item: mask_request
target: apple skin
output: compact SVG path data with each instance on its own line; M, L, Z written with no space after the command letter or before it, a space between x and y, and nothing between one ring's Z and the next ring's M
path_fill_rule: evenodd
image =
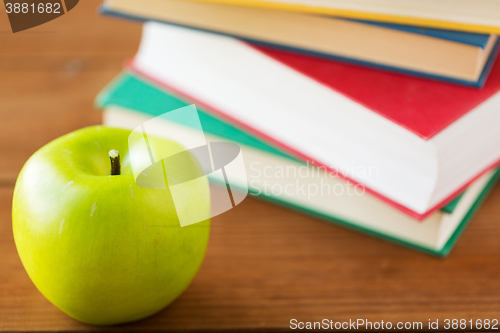
M25 164L16 182L13 201L13 232L18 253L29 276L41 293L50 301L69 316L86 323L98 325L109 325L139 320L160 311L178 297L189 285L199 269L205 254L209 236L210 224L208 220L181 228L169 190L144 189L136 185L128 158L128 130L99 126L82 129L59 138L38 150ZM110 163L108 153L112 149L119 150L122 162L122 175L110 176ZM209 217L210 199L206 202L186 202L176 209L206 210ZM193 190L206 192L209 199L208 181L206 187L202 186ZM180 146L170 140L169 144L175 150ZM198 168L197 162L193 159L193 165L187 167Z

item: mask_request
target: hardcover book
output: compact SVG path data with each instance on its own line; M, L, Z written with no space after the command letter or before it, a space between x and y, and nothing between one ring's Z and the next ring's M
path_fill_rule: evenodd
M292 155L336 171L352 182L362 184L370 191L408 214L421 219L447 203L475 179L498 164L500 157L500 131L496 128L500 120L500 61L494 64L491 74L483 89L479 90L370 69L249 44L230 37L156 23L146 23L140 49L131 66L136 71L184 97L283 149ZM349 171L358 168L368 169L377 166L378 175L358 174Z

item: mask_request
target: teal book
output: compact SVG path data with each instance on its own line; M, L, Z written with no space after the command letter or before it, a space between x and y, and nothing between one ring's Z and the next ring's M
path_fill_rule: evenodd
M249 194L317 217L330 222L338 224L437 256L446 256L450 251L462 232L491 190L499 176L499 171L489 171L475 181L451 203L422 221L418 221L368 193L360 186L349 183L330 171L298 159L235 126L212 115L210 110L198 109L199 119L208 142L225 141L237 143L241 148L246 170L246 179L239 179L235 182L242 188L248 187ZM113 81L98 97L96 103L104 111L104 121L105 125L134 129L147 120L173 110L192 104L192 103L134 73L126 72ZM193 128L179 120L175 123L165 124L165 128L175 128L179 141L195 134ZM160 127L157 134L163 135Z

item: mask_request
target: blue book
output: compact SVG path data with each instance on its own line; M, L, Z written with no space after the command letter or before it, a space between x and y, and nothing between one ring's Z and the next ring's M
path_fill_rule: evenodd
M345 19L295 13L285 13L279 11L192 1L164 0L122 1L105 1L101 8L101 14L138 21L155 21L217 33L238 38L246 42L274 47L290 51L392 71L479 88L483 86L498 52L498 39L496 35L481 34L394 24Z
M351 20L363 23L393 29L404 31L416 34L438 38L449 41L462 43L479 47L484 49L487 45L490 35L488 34L473 33L461 31L439 29L405 25L388 23L382 22L358 20Z

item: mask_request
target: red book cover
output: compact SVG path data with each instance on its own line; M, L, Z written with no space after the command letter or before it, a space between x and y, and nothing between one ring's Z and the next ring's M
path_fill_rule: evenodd
M416 134L424 139L429 139L444 129L465 114L500 90L500 62L496 61L492 68L490 76L482 89L449 84L422 78L334 61L252 44L252 47L344 95Z

